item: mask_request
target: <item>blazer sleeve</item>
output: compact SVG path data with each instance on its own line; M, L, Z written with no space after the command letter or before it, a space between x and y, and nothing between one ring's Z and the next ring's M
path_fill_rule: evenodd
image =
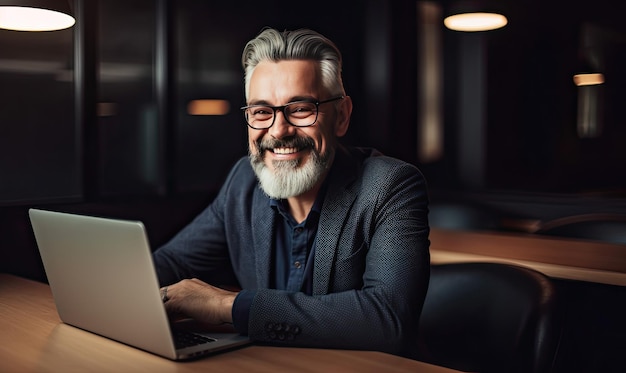
M327 222L321 220L315 264L327 265L328 271L316 271L315 281L322 281L328 286L312 296L269 289L258 289L250 310L249 333L252 339L282 345L334 348L378 350L411 357L415 348L418 321L428 286L430 258L429 253L428 200L425 181L421 173L412 165L385 157L380 157L367 166L355 183L339 193L348 196L335 202L325 201L323 214L332 215Z

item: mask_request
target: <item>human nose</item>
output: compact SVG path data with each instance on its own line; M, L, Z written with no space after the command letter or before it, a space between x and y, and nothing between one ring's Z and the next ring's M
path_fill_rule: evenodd
M269 133L272 137L277 138L282 138L287 136L291 136L295 131L295 127L290 124L286 119L285 114L283 110L276 110L274 114L275 116L273 125L269 129Z

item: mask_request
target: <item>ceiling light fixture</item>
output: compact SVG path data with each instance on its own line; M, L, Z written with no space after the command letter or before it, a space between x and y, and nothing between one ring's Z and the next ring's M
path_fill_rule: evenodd
M65 29L71 27L75 24L75 19L71 15L70 6L68 0L0 0L0 28L18 31L51 31Z
M501 1L479 0L453 0L450 2L444 2L444 25L449 29L457 31L469 32L486 31L502 28L508 24L508 20L506 16L505 6Z
M487 31L504 27L508 22L507 18L503 15L495 13L481 12L477 12L475 13L466 13L456 14L449 16L444 19L444 25L451 30L468 32Z

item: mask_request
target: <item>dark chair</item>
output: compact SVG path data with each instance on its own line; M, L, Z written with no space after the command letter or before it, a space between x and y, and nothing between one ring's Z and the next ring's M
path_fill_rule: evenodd
M430 283L419 325L418 359L427 362L463 371L487 373L492 372L504 373L509 372L538 373L551 371L560 337L561 330L558 316L554 285L548 277L534 270L514 265L493 263L455 263L451 264L432 265Z
M500 222L501 218L497 212L484 206L468 203L452 203L431 203L429 207L429 224L433 227L446 229L465 230L495 230L500 228Z

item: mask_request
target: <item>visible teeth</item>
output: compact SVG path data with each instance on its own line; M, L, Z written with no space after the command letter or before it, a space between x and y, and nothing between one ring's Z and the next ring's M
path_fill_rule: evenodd
M294 147L290 147L288 148L274 148L273 151L276 154L290 154L295 153L299 150L298 149Z

